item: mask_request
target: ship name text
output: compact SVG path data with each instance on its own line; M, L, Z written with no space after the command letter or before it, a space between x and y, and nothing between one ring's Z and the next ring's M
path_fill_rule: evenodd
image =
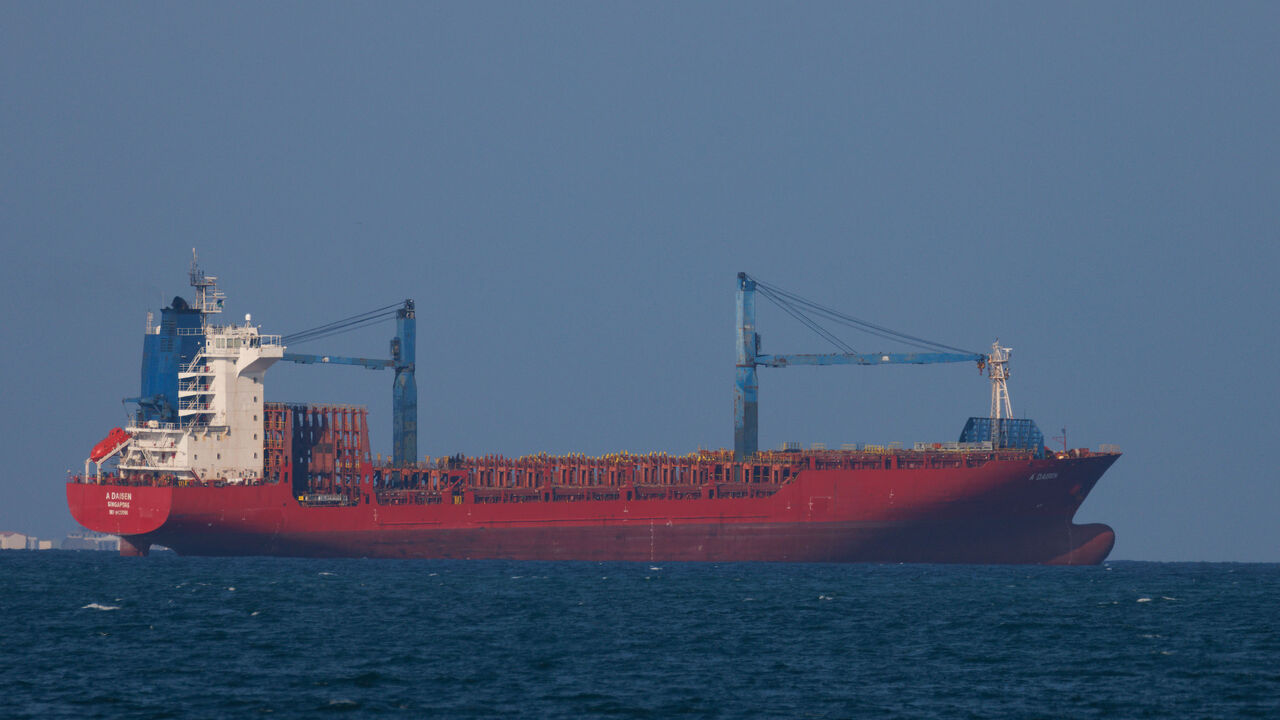
M108 492L106 495L108 515L112 516L125 515L129 514L132 496L132 492Z

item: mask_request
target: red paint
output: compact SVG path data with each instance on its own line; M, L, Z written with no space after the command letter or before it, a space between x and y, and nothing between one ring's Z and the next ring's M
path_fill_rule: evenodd
M758 497L717 497L716 488L751 486L714 483L663 485L662 468L693 468L713 473L750 472L750 465L682 458L652 459L600 477L618 484L544 484L520 490L518 477L509 477L501 490L485 486L485 468L533 467L530 461L464 459L455 469L433 470L443 489L379 494L366 463L351 485L329 485L357 502L341 507L307 507L298 501L286 480L239 486L130 486L68 483L68 502L75 519L88 529L121 535L141 554L152 544L166 545L183 554L527 559L534 560L928 562L1097 564L1111 551L1115 534L1105 525L1073 525L1072 518L1089 491L1119 454L1076 453L1043 459L1014 454L961 462L961 467L933 467L928 453L885 454L879 468L808 469L858 455L842 453L792 455L790 467L797 472L780 484L760 483ZM556 474L591 467L618 467L597 459L582 459L576 466L557 465ZM617 499L547 500L590 492L616 494ZM435 504L389 504L413 495L443 500ZM651 475L656 484L636 483L637 472ZM128 508L120 508L120 493L130 493Z

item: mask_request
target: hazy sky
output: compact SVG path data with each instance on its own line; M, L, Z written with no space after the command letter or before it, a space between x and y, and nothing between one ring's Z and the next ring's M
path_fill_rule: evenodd
M733 278L741 269L868 320L978 351L996 338L1013 347L1013 409L1078 447L1114 443L1125 450L1077 515L1115 527L1117 559L1280 561L1277 276L1280 257L1280 6L1275 3L349 3L27 3L0 1L0 296L4 327L0 528L57 537L76 527L65 507L64 477L125 414L120 399L137 393L144 315L183 293L192 246L229 295L229 318L250 312L266 332L293 332L410 297L418 302L419 451L425 454L690 450L732 446ZM761 369L761 444L956 440L967 416L988 413L989 383L971 365ZM375 451L390 453L390 373L279 365L268 374L268 400L352 402L370 406ZM828 351L823 342L765 303L758 323L766 352ZM300 351L386 356L392 326L296 347ZM849 342L865 352L904 349L854 335Z

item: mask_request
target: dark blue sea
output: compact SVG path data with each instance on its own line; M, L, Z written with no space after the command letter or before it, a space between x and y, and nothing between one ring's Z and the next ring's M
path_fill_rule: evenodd
M516 563L512 562L181 558L167 553L141 559L87 552L0 552L0 718L240 718L355 717L706 718L1280 717L1280 565L1116 562L1094 568L892 565Z

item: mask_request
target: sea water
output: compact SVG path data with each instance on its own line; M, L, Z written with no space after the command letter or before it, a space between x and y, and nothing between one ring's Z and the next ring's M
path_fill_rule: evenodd
M0 552L0 718L436 717L633 718L1280 717L1280 565L1116 562L1089 568L909 565L560 563L176 557L124 558L93 552Z

